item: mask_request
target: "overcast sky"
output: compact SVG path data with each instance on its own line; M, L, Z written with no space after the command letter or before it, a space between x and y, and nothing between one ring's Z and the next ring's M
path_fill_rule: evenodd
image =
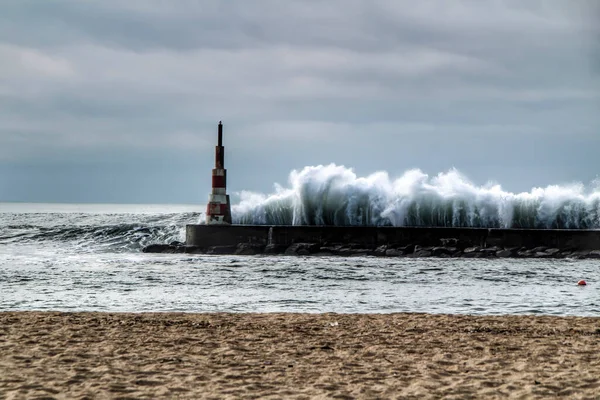
M455 167L478 185L493 180L509 191L527 191L536 186L579 181L587 184L600 174L600 3L596 0L515 1L341 0L181 0L177 1L151 0L0 0L0 201L59 202L205 203L209 192L218 120L224 120L229 191L271 191L275 182L286 184L289 171L311 165L335 163L351 167L361 176L385 169L393 179L412 167L433 175Z

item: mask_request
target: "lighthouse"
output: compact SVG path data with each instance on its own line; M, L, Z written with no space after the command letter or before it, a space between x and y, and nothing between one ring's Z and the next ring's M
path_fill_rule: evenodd
M224 166L223 126L221 121L219 121L218 130L218 143L215 149L215 167L212 171L212 191L209 197L206 214L206 225L229 225L232 223L230 201L229 196L226 192L226 170Z

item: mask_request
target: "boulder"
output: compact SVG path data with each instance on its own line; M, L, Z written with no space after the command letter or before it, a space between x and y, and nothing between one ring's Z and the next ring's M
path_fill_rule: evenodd
M338 251L332 254L349 257L352 256L364 256L373 254L373 250L366 248L353 248L343 247L337 250Z
M481 252L483 257L496 257L496 253L500 250L499 248L494 246L494 247L480 249L480 254Z
M513 257L513 253L509 250L506 249L496 252L496 257L503 258L508 258Z
M482 258L487 257L485 253L481 252L481 247L477 246L473 247L464 248L462 256L464 258Z
M451 247L456 248L462 250L471 246L472 244L466 241L456 238L443 238L439 240L443 248L444 247Z
M417 258L418 257L431 257L432 255L432 247L425 247L415 246L415 251L411 254L408 256Z
M573 251L570 255L569 257L577 259L582 259L587 258L588 254L589 256L590 251L586 250L580 250L578 251Z
M559 253L555 255L555 257L560 258L572 258L572 256L573 250L569 250L571 249L567 250L563 250L559 252Z
M464 249L463 252L465 254L476 253L480 251L482 249L478 246L473 246L475 247L469 247Z
M550 258L550 255L545 252L532 252L532 257L535 258Z
M167 249L171 247L170 245L166 244L152 244L142 248L142 252L147 253L162 253Z
M185 253L192 254L201 254L205 253L205 251L202 247L190 245L186 246L185 247Z
M450 256L456 253L458 248L454 247L449 247L439 246L437 247L433 247L431 251L433 256L437 257Z
M185 246L176 246L169 244L152 244L143 248L141 252L148 253L185 253Z
M410 254L415 252L415 249L417 246L413 244L410 244L402 247L398 247L397 249L402 251L405 254Z
M496 257L503 258L515 257L517 254L517 249L513 248L508 248L506 249L500 250L495 253Z
M331 248L329 248L332 253L333 254L339 256L349 256L353 254L353 252L351 248L347 246L339 245ZM321 248L321 250L328 250L325 248Z
M315 243L292 243L285 251L285 255L307 255L318 252L320 250L320 246Z
M455 247L458 245L459 241L459 239L455 238L442 238L441 240L440 238L441 245L444 247Z
M358 257L370 256L373 255L373 251L374 250L362 248L364 249L352 249L350 254L349 255L349 256Z
M229 255L234 254L238 246L234 245L228 245L226 246L212 246L208 248L206 254L217 255Z
M486 257L486 253L485 253L479 251L475 252L463 253L462 256L464 258L484 258Z
M383 245L378 247L374 250L373 255L380 257L385 256L387 251L388 247L387 245Z
M312 256L319 257L327 257L334 256L334 254L328 251L325 251L321 250L317 252L312 254Z
M264 250L264 254L284 254L288 246L279 244L270 244L266 246Z
M411 256L416 257L430 257L432 256L432 252L429 250L423 249L421 250L420 250L411 254Z
M385 253L385 256L390 257L397 257L402 256L405 254L402 250L398 249L393 249L393 248L391 249L387 249Z
M533 257L534 253L532 250L524 248L522 248L517 251L517 257L526 258L528 258Z
M334 255L340 255L340 254L345 248L343 245L339 244L330 244L320 248L320 252L326 252L330 253Z
M237 255L254 255L262 253L265 247L265 246L259 244L251 243L239 243L236 248L235 253Z
M593 250L589 252L586 257L587 258L599 259L600 257L600 250Z

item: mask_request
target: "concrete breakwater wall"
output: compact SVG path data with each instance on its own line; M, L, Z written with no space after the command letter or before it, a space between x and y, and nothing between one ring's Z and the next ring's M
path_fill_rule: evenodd
M305 255L309 254L403 256L482 257L555 257L600 258L600 230L549 230L464 228L412 227L349 227L327 226L278 226L244 225L215 226L207 225L186 225L186 243L175 243L168 245L152 245L143 250L147 252L178 252L220 254L290 254Z

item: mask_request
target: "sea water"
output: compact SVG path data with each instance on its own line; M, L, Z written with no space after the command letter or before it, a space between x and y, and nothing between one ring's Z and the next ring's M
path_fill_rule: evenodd
M600 316L600 261L590 260L471 259L263 256L220 256L177 254L147 254L140 251L147 244L184 241L185 224L201 221L201 206L30 204L0 203L0 310L120 311L125 312L161 311L202 312L308 312L371 313L412 312L477 314L532 314ZM588 286L576 286L579 279L588 280Z

